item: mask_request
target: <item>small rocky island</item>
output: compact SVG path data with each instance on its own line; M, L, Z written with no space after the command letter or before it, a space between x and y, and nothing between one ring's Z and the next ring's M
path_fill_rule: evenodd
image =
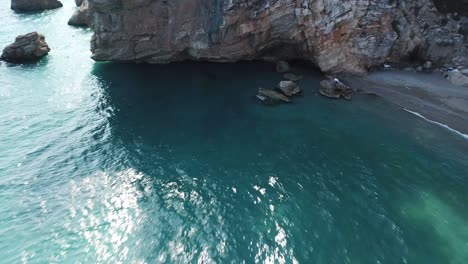
M49 9L54 9L62 7L63 5L60 1L56 0L12 0L11 3L11 9L12 9L18 12L28 12L43 11Z
M88 25L88 0L75 0L75 2L78 8L69 20L68 23L69 25L81 27L87 27Z
M1 59L7 61L7 62L18 63L33 62L37 61L49 53L50 49L45 41L45 37L43 35L36 32L32 32L27 34L16 37L15 42L5 47L1 56Z

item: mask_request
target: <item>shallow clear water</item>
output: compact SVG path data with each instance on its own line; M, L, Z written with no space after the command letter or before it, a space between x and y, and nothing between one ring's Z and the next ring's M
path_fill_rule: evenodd
M188 262L209 263L420 263L465 263L468 258L468 141L442 128L426 122L375 97L360 96L349 102L327 100L316 95L320 75L309 71L301 84L306 93L293 104L271 107L258 106L252 98L257 86L271 87L282 78L267 64L180 64L165 66L98 64L89 59L90 30L68 27L66 23L73 10L73 1L64 1L65 8L38 14L16 15L8 9L9 1L0 0L0 16L4 20L0 30L0 47L9 44L16 35L34 30L44 33L53 51L37 65L0 65L0 263L184 263Z

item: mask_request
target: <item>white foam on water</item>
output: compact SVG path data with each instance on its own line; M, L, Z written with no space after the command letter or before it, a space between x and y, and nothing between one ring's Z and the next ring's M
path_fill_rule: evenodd
M428 122L438 125L445 128L454 133L461 136L466 139L468 139L468 135L461 132L452 128L445 124L441 123L431 120L416 112L409 110L405 108L402 108L406 111L423 119Z

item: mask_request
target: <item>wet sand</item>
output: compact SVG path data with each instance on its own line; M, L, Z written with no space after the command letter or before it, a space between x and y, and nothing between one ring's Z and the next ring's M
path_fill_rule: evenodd
M440 72L428 73L421 73L393 70L391 71L383 71L370 73L367 77L347 77L343 78L350 86L363 92L378 95L391 102L396 104L412 113L417 114L430 120L447 126L468 136L468 87L458 86L452 84L446 80Z

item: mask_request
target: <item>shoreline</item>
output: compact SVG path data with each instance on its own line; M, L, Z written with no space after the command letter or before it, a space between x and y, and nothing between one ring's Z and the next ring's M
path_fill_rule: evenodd
M444 127L449 130L462 136L468 139L468 88L466 87L453 85L443 77L441 73L437 72L427 73L409 72L401 70L390 70L388 71L379 71L370 73L365 77L348 76L341 78L345 81L353 88L368 94L374 94L392 103L397 105L406 111L430 122Z
M431 120L416 112L414 112L410 110L404 108L403 110L404 110L416 116L421 118L430 123L432 123L445 128L454 133L457 134L462 137L466 139L468 139L468 135L464 134L459 131L452 128L445 124L441 123Z

